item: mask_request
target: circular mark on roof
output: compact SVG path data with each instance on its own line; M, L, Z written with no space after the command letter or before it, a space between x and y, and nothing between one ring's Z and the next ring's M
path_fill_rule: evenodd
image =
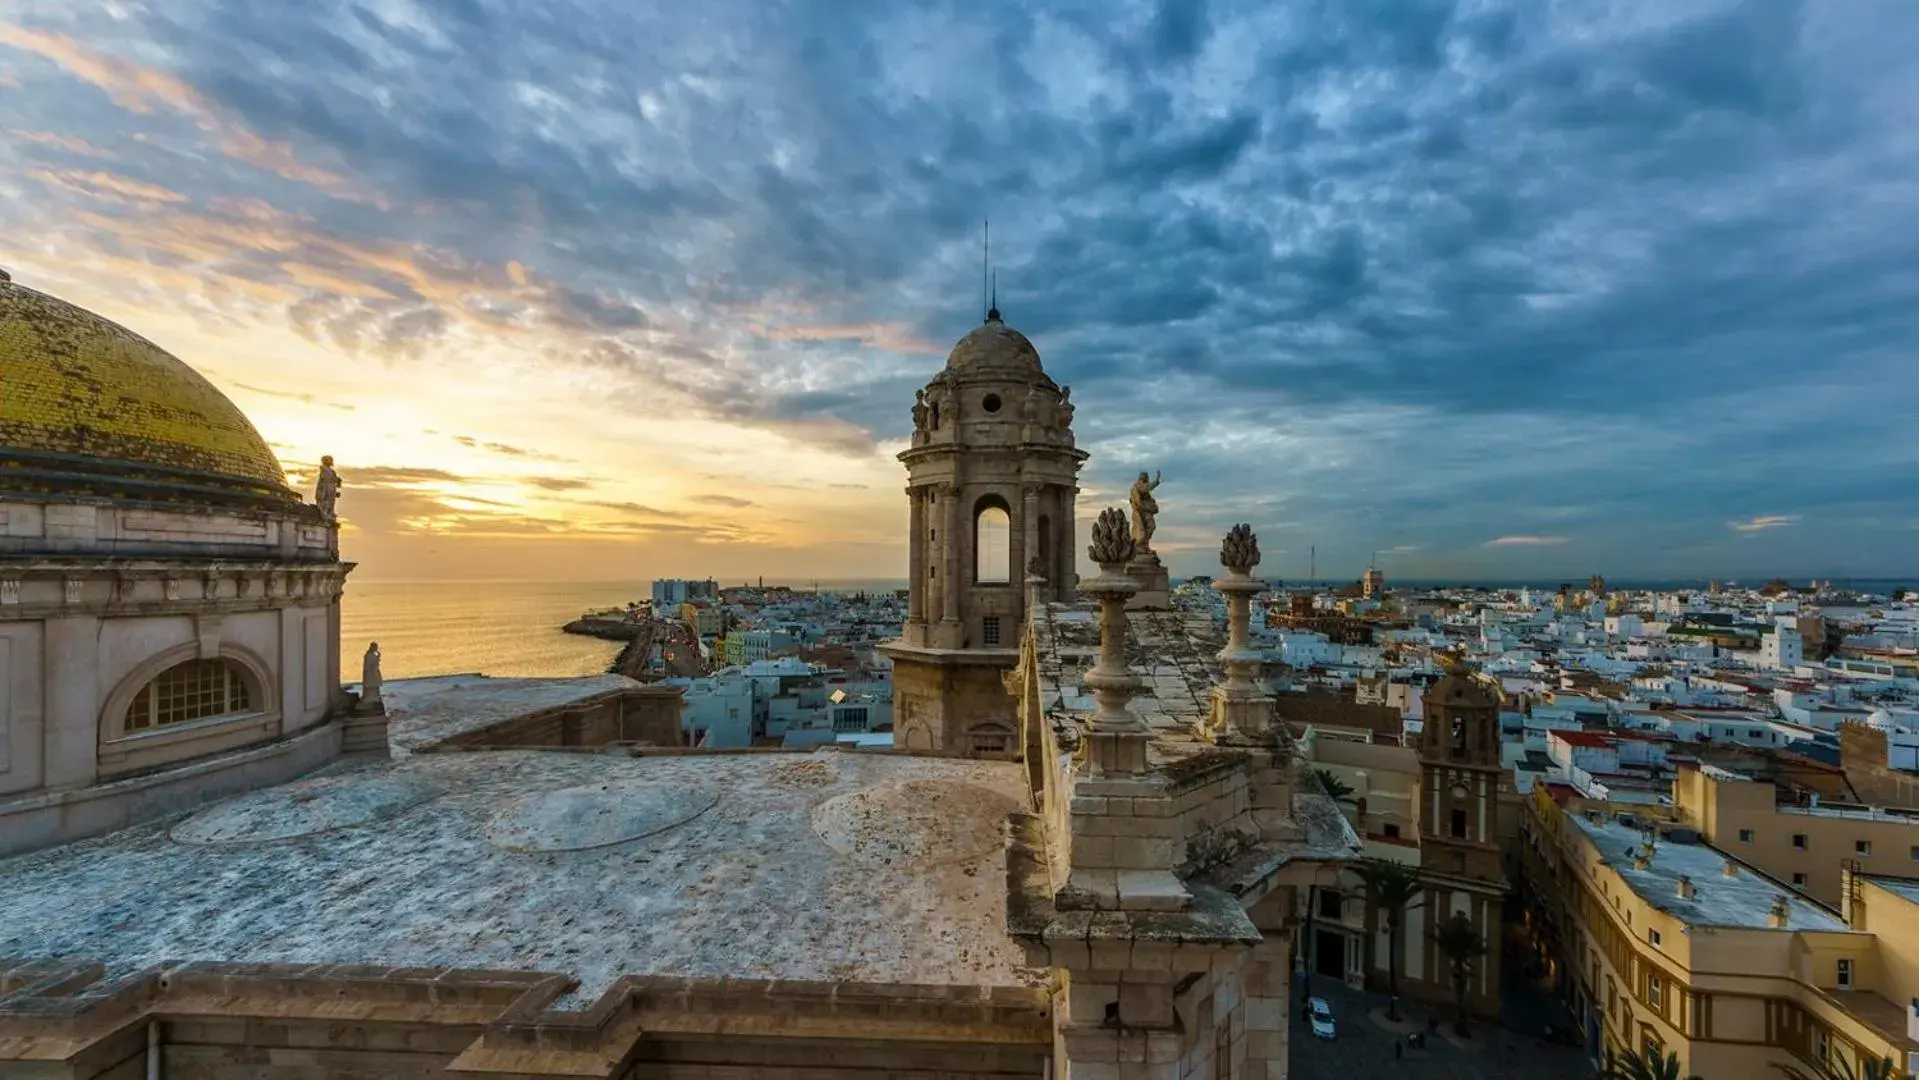
M1005 817L1016 807L1012 800L990 789L959 781L915 779L880 784L825 801L812 811L812 830L829 847L858 861L884 865L907 863L928 865L970 861L1003 847Z
M510 802L485 825L485 836L493 846L515 852L547 852L587 850L637 839L670 829L702 814L717 803L717 794L709 789L629 781L595 784L521 797Z
M441 786L419 777L389 773L369 775L364 773L299 780L239 797L209 808L174 826L168 834L178 843L205 846L256 844L288 840L391 818L442 793Z
M984 397L982 401L982 406L985 412L990 414L997 413L1003 405L1001 399L998 394L988 393Z

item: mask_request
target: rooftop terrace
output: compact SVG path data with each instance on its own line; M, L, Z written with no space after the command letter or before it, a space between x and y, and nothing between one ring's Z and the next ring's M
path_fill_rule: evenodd
M1596 822L1582 813L1568 816L1598 850L1605 861L1642 900L1691 926L1755 929L1771 929L1770 915L1775 902L1783 897L1789 905L1788 929L1843 932L1850 930L1832 911L1784 888L1750 868L1735 862L1737 877L1724 875L1729 857L1708 845L1665 841L1656 844L1647 868L1636 868L1634 852L1646 842L1642 831L1612 819ZM1695 893L1690 899L1679 896L1678 883L1682 876L1691 879Z
M427 754L345 767L221 803L194 814L0 862L0 958L57 957L100 962L111 976L193 960L536 970L572 975L589 999L624 974L1008 986L1030 985L1036 977L1005 934L1005 820L1025 799L1017 764L843 752L643 755L559 751Z

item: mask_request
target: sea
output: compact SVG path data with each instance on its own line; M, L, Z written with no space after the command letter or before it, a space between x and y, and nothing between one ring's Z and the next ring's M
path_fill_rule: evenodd
M621 643L562 633L561 626L585 613L619 607L650 596L650 581L548 582L506 581L361 582L350 578L342 602L342 680L357 684L366 643L380 643L382 676L392 679L475 672L496 676L530 677L569 676L604 673L616 655ZM849 593L903 589L904 580L812 580L778 582L798 590Z
M362 582L349 579L342 610L342 680L356 684L361 677L361 661L367 641L381 644L383 676L390 679L473 672L497 676L573 676L604 673L618 652L619 643L563 633L559 627L587 612L619 607L650 596L650 580L561 583L513 581ZM779 581L795 589L845 593L890 591L906 587L903 579L828 580ZM1618 582L1614 588L1703 589L1705 581ZM1905 583L1886 579L1855 579L1835 582L1880 593ZM1556 589L1559 582L1478 582L1485 587ZM1430 583L1394 582L1395 587L1412 587Z

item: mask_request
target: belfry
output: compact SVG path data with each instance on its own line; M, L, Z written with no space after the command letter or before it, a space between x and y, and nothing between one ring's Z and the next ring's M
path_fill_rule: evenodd
M1034 578L1039 601L1070 601L1075 594L1075 507L1078 472L1088 455L1074 446L1070 392L1047 376L1032 342L1004 323L995 304L980 325L955 344L945 366L915 398L912 445L898 456L908 469L910 606L902 638L884 648L895 664L895 745L900 748L990 752L1015 750L1015 705L1001 684L1001 673L1013 667L1027 600L1025 578Z

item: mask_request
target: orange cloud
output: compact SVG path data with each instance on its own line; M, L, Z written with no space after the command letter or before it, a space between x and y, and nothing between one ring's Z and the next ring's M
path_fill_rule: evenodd
M342 175L299 162L288 143L266 140L216 108L208 98L177 76L87 49L63 35L35 31L0 22L0 43L44 57L74 76L101 88L120 107L142 115L151 114L158 105L192 118L202 129L216 134L219 151L239 161L295 181L307 183L338 199L371 203L384 209L388 206L382 196L360 192Z
M22 143L51 146L79 156L101 159L114 159L116 155L76 137L50 132L16 130L9 133L13 138ZM5 85L4 76L0 76L0 85Z
M63 35L33 31L13 24L0 23L0 43L41 56L106 92L117 105L133 112L150 115L156 103L196 116L210 117L212 112L202 95L177 77L83 48Z
M775 326L755 326L755 331L766 339L780 341L819 341L852 340L861 344L898 352L935 355L943 351L935 344L913 336L905 324L898 322L869 322L863 323L791 324Z
M187 197L163 187L102 171L84 172L77 170L34 170L29 174L42 182L86 197L108 202L175 203L187 202Z

